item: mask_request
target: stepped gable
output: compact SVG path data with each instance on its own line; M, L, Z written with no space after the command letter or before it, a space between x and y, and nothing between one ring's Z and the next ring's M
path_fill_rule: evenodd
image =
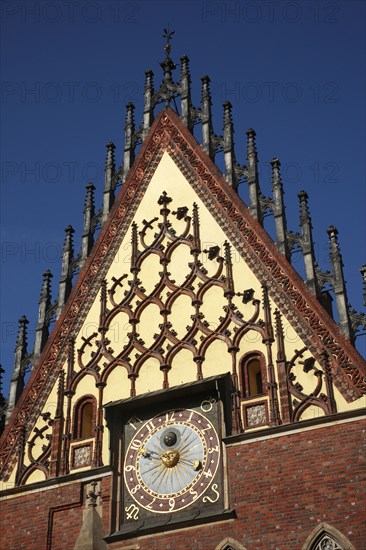
M29 425L34 424L59 374L60 368L68 353L70 343L82 326L89 308L100 289L101 284L123 238L129 229L138 206L164 153L168 153L262 285L266 286L271 297L299 335L315 358L320 361L324 353L329 357L333 381L346 400L350 402L366 393L366 363L301 279L284 255L279 252L274 243L258 221L250 214L249 210L178 116L170 107L166 107L156 118L147 135L110 212L95 244L86 260L68 300L62 310L56 324L6 427L1 440L0 455L0 468L5 479L16 459L15 449Z

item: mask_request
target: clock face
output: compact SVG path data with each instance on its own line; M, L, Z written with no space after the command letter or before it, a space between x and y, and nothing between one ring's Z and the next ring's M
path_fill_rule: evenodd
M211 484L214 479L220 459L220 441L216 431L211 423L205 416L194 410L186 409L170 410L156 416L147 422L138 430L135 426L136 431L127 449L125 457L124 473L125 483L130 494L138 505L148 510L160 513L173 513L189 506L201 497Z

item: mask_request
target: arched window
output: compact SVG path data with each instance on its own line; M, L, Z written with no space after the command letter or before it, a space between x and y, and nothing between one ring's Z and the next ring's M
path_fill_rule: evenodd
M245 355L241 362L241 381L242 397L245 398L256 396L266 393L266 380L265 361L263 356L259 351Z
M220 542L222 543L217 546L216 546L215 550L245 550L244 546L242 546L239 542L235 540L230 537L229 537Z
M87 396L82 398L76 403L74 411L74 423L73 436L75 439L91 437L94 435L95 417L95 398L92 396Z
M302 548L302 550L355 550L354 546L349 541L343 534L329 524L323 522L317 526L309 536Z
M93 407L92 403L88 402L83 405L81 413L81 418L80 437L87 437L91 435L93 431Z
M316 542L316 546L313 546L313 550L344 550L334 539L329 536L329 535L325 534L317 544Z
M256 357L248 362L247 369L248 373L249 389L249 396L257 395L263 393L263 385L262 381L261 364L260 362Z

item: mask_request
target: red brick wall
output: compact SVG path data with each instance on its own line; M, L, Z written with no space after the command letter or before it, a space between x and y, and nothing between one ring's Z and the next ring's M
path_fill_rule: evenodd
M86 482L77 482L45 491L39 490L26 495L13 498L8 497L0 503L1 516L0 549L15 550L21 549L32 550L71 550L75 545L83 520L83 510L85 503ZM109 527L108 518L110 478L106 477L101 480L105 506L103 521L107 533Z
M142 550L213 550L226 537L234 538L248 550L300 550L307 537L320 522L328 523L347 537L357 550L364 550L366 546L366 466L364 449L366 426L363 420L336 425L328 426L302 433L298 432L275 438L228 447L228 464L230 479L230 506L236 510L238 520L184 531L137 540ZM110 548L122 548L129 545L121 543Z
M142 550L212 550L226 537L233 537L249 550L263 549L300 550L307 537L320 522L326 522L342 532L358 550L366 549L365 494L366 479L365 456L360 444L365 441L365 427L363 421L355 421L292 434L266 440L228 447L228 464L230 479L231 508L235 508L238 520L158 535L117 543L110 548L124 548L136 542ZM82 523L82 508L81 495L86 487L84 483L76 482L70 485L5 500L1 502L1 524L0 547L13 550L21 549L32 550L68 550L73 548ZM109 500L109 477L103 479L103 522L107 532ZM52 524L52 539L47 548L47 529Z
M256 548L300 549L311 531L322 521L331 525L343 533L360 550L366 547L366 516L365 499L366 477L365 450L362 445L365 441L365 423L358 421L305 432L229 448L229 462L232 471L231 482L231 505L236 510L240 522L231 529L239 541L250 550Z

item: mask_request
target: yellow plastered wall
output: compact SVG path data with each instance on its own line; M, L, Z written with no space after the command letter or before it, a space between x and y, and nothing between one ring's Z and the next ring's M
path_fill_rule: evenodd
M165 152L134 217L140 231L143 226L143 220L149 220L158 215L161 207L156 203L164 190L173 199L169 206L172 211L181 206L187 206L191 213L193 202L199 206L200 232L202 250L216 245L222 246L227 236L201 201L169 155ZM233 274L236 292L241 292L245 289L253 288L257 299L262 299L261 284L232 245ZM203 372L205 376L223 373L231 369L231 359L225 344L217 342L209 347L203 367ZM196 367L192 360L191 353L183 349L175 358L168 376L170 386L187 382L196 379ZM150 358L142 367L136 383L137 394L162 388L163 375L156 360ZM131 246L131 232L128 231L108 272L107 279L108 286L112 285L112 278L118 278L125 273L129 274ZM179 337L183 337L193 311L189 297L183 296L174 303L170 319ZM226 302L220 289L216 287L206 293L202 310L211 327L215 326ZM151 305L144 311L138 329L141 337L148 346L152 341L152 335L157 332L161 318L157 306ZM117 352L121 350L128 339L130 328L127 316L119 313L107 336L111 341L112 348ZM173 255L169 268L172 277L180 284L189 271L188 264L192 259L188 247L180 246ZM152 255L143 264L139 276L147 292L151 291L158 281L161 268L158 257ZM123 374L123 367L118 367L118 372L113 377L113 384L108 383L105 392L105 402L120 399L128 393L129 382ZM304 343L284 317L283 322L287 359L291 358L295 351L304 347ZM76 348L82 344L81 336L89 336L98 325L99 319L100 300L98 295L88 315L83 328L76 342ZM252 350L260 350L267 359L267 352L258 333L251 331L241 340L239 357ZM313 375L304 374L301 367L296 369L297 380L304 386L304 392L311 392L314 385ZM247 319L253 314L253 304L243 304L237 296L234 302ZM217 262L208 260L206 253L202 252L201 261L211 275L216 270ZM359 408L360 402L347 404L340 394L336 392L340 410ZM178 235L185 225L184 221L173 220ZM276 358L277 350L275 342L272 348L274 365ZM272 312L277 306L271 301ZM119 384L119 377L124 380Z
M156 203L164 190L172 200L169 207L173 211L182 206L187 206L191 214L193 203L197 203L199 210L201 246L203 250L217 245L222 249L223 244L228 238L167 153L165 153L138 208L134 218L140 231L143 226L143 220L149 220L158 215L161 207ZM174 357L168 375L169 387L177 386L197 379L197 367L193 360L192 352L182 348ZM216 340L208 347L202 367L203 376L212 376L231 371L231 357L224 342ZM255 298L262 300L262 290L259 281L232 245L233 278L236 292L252 288L255 292ZM142 365L136 381L136 391L137 395L160 389L163 385L163 374L157 359L149 358ZM103 400L103 404L130 397L131 383L123 366L117 365L108 377ZM131 239L131 229L126 234L106 276L108 289L111 285L113 278L119 279L125 273L130 277ZM189 297L183 295L173 303L170 320L179 337L183 338L191 321L190 317L194 311ZM222 289L214 287L205 294L202 310L212 330L218 323L218 318L224 314L223 307L226 303ZM107 335L115 354L121 351L127 342L131 326L125 313L119 313L114 319ZM162 319L157 305L151 305L143 312L138 330L147 347L152 343L154 333L159 332L158 326ZM192 259L188 246L180 246L173 255L168 268L172 278L180 285L189 272L188 264ZM100 308L100 294L98 293L87 315L82 328L76 338L75 351L81 347L85 339L98 332ZM158 256L152 255L143 264L139 276L148 294L159 281L161 266ZM250 351L260 351L267 361L267 350L259 333L251 329L241 340L238 356L238 375L240 358ZM304 347L304 343L288 321L282 317L287 358L289 361L296 351ZM78 384L72 402L72 409L79 398L89 393L99 397L94 378L88 374ZM304 373L300 364L294 370L297 380L303 387L306 394L314 389L315 381L314 375ZM365 399L347 403L336 388L334 388L338 411L353 410L365 405ZM240 297L235 297L234 302L246 319L250 318L254 311L252 303L243 304ZM218 262L209 260L206 253L202 252L200 259L210 276L215 273ZM57 398L57 384L55 384L44 408L44 412L54 410ZM108 430L105 429L103 439L103 460L106 465L109 459L108 442ZM91 347L87 346L82 359L84 364L88 363L96 349L95 339ZM319 407L310 407L301 418L314 418L323 414ZM174 220L174 227L179 235L185 226L185 221ZM275 342L272 347L273 364L276 368L277 347ZM43 479L43 474L35 472L27 482ZM116 299L121 299L127 286L124 281L124 287L117 290ZM6 485L15 481L15 469ZM272 313L277 305L270 299ZM40 426L43 421L38 418L36 426ZM76 359L75 370L80 370ZM104 359L99 367L103 368ZM107 307L112 308L108 301ZM135 355L131 354L132 362ZM260 316L263 320L263 311Z

